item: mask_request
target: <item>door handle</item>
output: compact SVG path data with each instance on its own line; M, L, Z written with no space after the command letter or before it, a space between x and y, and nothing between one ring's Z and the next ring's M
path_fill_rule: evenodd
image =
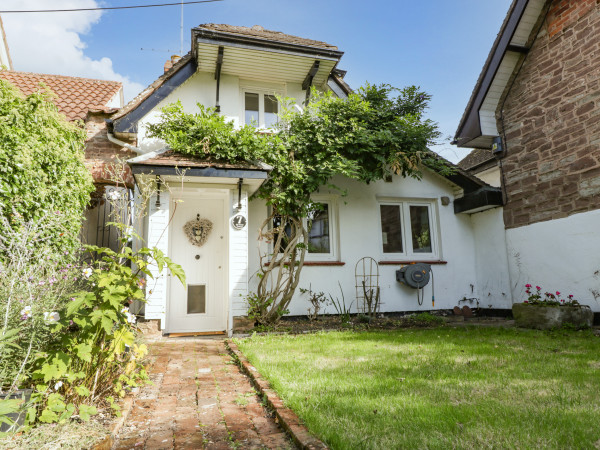
M195 254L195 259L198 260L200 259L200 255L198 253L196 256Z

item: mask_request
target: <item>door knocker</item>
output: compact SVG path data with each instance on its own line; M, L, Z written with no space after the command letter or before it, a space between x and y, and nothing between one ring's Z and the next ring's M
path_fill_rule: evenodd
M213 225L211 221L205 218L201 219L198 213L195 220L191 220L186 223L184 227L184 231L189 240L192 244L200 247L205 244L212 229Z

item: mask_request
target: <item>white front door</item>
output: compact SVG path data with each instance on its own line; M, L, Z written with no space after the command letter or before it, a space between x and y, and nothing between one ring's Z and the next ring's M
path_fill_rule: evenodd
M181 265L186 273L186 287L177 279L171 276L167 311L167 329L168 333L191 332L221 332L226 330L227 318L226 266L227 258L227 242L225 212L225 197L190 195L177 196L173 201L174 214L170 228L170 255L173 261ZM212 228L204 244L200 246L194 245L184 230L186 223L197 219L198 215L200 219L206 219L212 222Z

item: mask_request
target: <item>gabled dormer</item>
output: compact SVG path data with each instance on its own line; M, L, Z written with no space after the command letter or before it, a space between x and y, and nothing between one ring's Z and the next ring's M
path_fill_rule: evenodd
M121 137L139 138L143 122L151 121L159 108L175 100L183 101L185 108L192 111L197 102L213 107L239 125L250 124L260 128L270 128L276 121L280 106L277 100L278 96L294 98L298 106L307 103L312 86L323 91L330 90L340 97L345 97L351 90L343 80L344 72L336 68L343 54L338 48L325 42L303 38L265 29L260 26L247 27L217 24L205 24L192 29L192 50L182 58L175 58L175 64L166 66L167 71L114 117L114 133Z

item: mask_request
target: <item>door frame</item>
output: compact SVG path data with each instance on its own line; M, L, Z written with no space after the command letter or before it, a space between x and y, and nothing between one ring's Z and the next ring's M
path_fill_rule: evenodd
M178 200L192 200L215 199L223 201L223 224L224 248L223 275L222 280L225 306L223 309L225 328L225 332L229 334L231 318L230 313L229 270L229 259L230 235L229 237L230 195L231 191L228 189L220 189L188 187L179 185L170 195L169 204L170 217L171 221L168 226L168 256L172 259L173 252L172 245L173 221L176 210L176 204ZM173 281L173 277L169 274L167 277L167 294L165 312L165 322L164 333L177 333L177 329L172 329L170 321L171 283L174 282L180 283L178 279ZM210 330L213 331L223 331L221 330Z

